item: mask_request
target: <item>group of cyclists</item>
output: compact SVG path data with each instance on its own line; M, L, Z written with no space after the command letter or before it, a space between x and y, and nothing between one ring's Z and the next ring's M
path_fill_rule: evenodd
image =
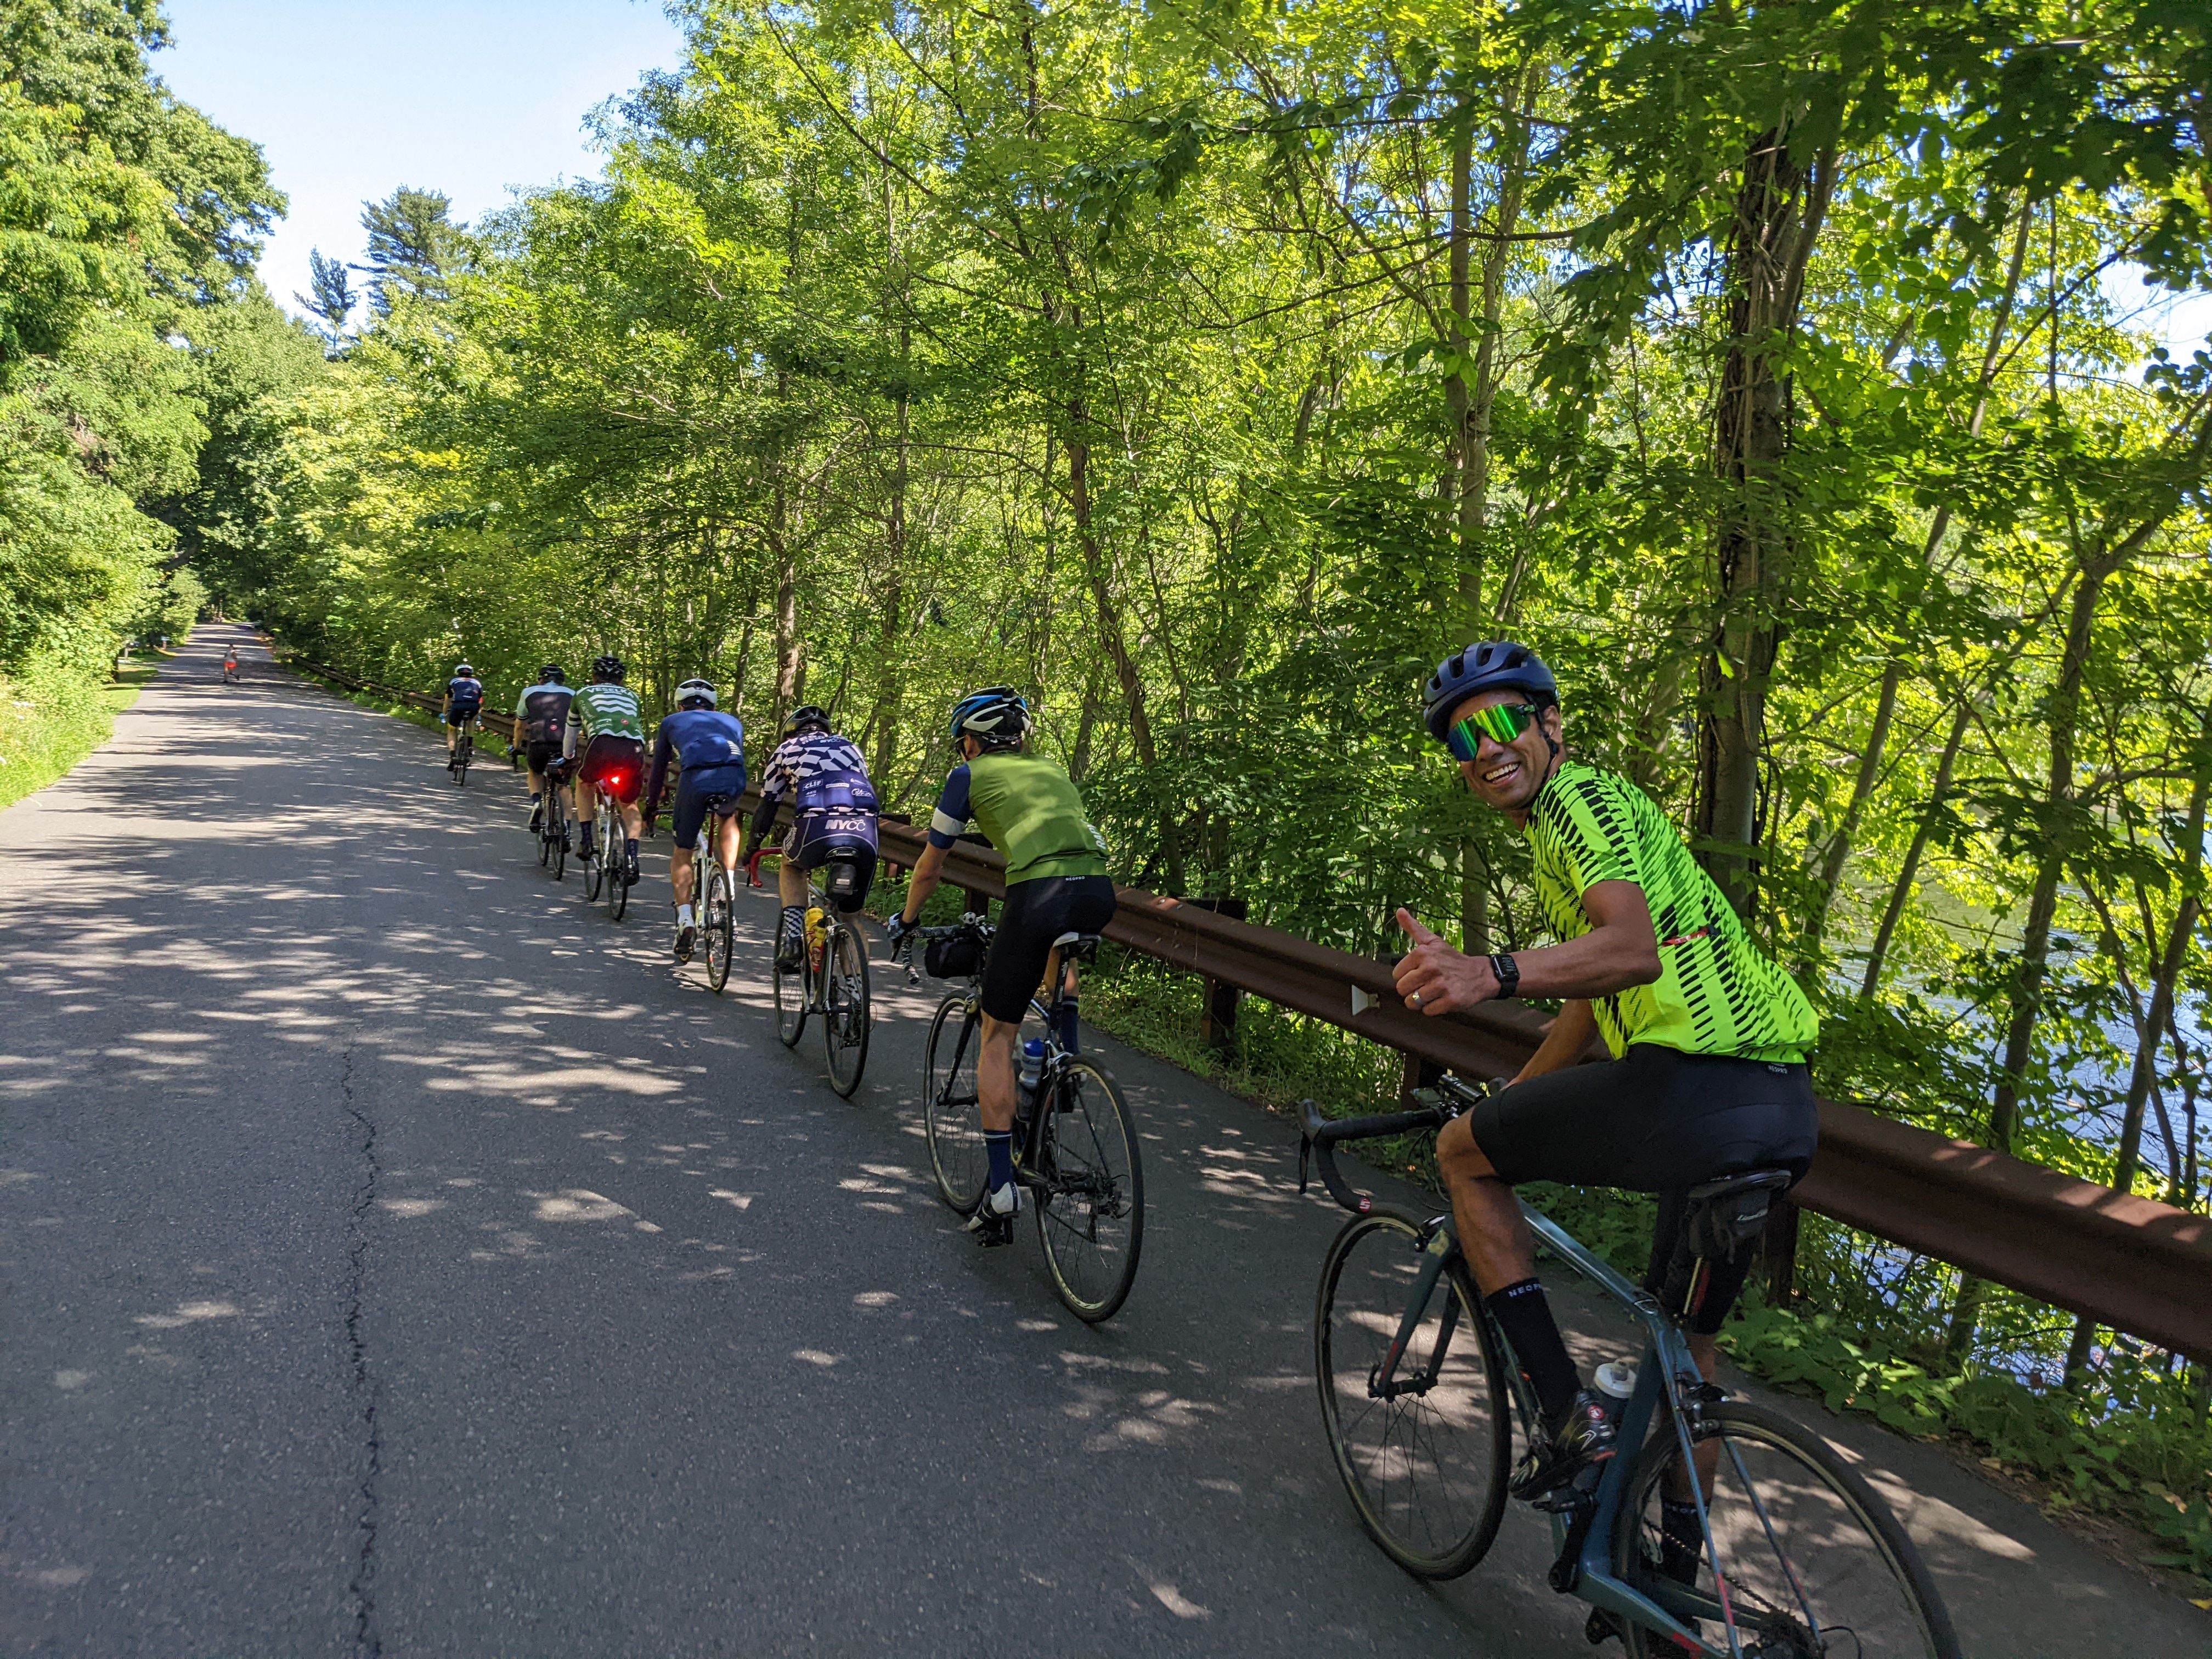
M1409 1010L1435 1017L1520 995L1558 1000L1562 1012L1519 1074L1443 1132L1437 1153L1463 1249L1547 1419L1511 1483L1517 1495L1539 1498L1615 1454L1613 1420L1569 1355L1534 1271L1533 1241L1512 1189L1537 1180L1617 1187L1662 1194L1652 1273L1671 1261L1686 1190L1719 1176L1770 1167L1803 1174L1814 1153L1818 1118L1806 1062L1819 1030L1806 995L1759 948L1656 803L1627 778L1567 756L1560 692L1551 669L1524 644L1486 640L1448 656L1423 688L1425 725L1455 762L1469 792L1526 832L1537 896L1555 944L1510 952L1467 954L1400 909L1411 948L1395 966L1395 987ZM976 1084L990 1172L984 1202L968 1224L983 1244L1006 1243L1022 1199L1012 1166L1018 1028L1060 936L1103 930L1117 907L1106 848L1066 770L1034 745L1032 710L1014 688L994 685L958 699L945 727L955 754L902 904L885 929L894 945L915 927L951 848L972 822L1006 859L1006 896L978 988L984 1038ZM574 787L578 857L593 856L588 828L602 798L623 815L626 877L635 880L638 839L672 775L677 960L692 951L694 856L710 818L725 860L735 864L741 842L736 804L747 782L743 727L703 679L685 680L655 735L648 774L645 726L621 658L603 654L578 690L550 662L514 706L537 829L548 787ZM861 752L819 706L803 705L785 716L749 830L758 849L787 801L793 811L779 875L778 959L793 968L803 949L808 872L833 860L863 870L838 903L859 910L875 862L878 799ZM1716 1369L1715 1336L1750 1264L1747 1253L1717 1267L1689 1320L1693 1352L1709 1379ZM448 733L482 708L483 687L464 662L447 690ZM1061 1043L1076 1048L1074 1000L1066 998ZM1609 1061L1578 1064L1593 1037L1602 1039ZM1695 1511L1668 1516L1687 1538Z

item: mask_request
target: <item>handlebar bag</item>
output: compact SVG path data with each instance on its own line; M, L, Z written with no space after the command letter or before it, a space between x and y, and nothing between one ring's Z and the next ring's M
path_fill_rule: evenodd
M981 971L985 951L984 944L972 933L963 933L933 939L927 944L925 952L925 968L932 976L940 978L969 978Z

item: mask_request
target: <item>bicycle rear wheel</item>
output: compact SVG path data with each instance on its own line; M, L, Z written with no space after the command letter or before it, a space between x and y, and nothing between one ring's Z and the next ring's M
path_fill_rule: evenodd
M606 854L609 913L611 920L620 921L625 914L631 882L629 876L621 814L617 811L611 817L606 838Z
M720 994L726 984L732 958L734 939L732 897L726 872L717 862L709 874L702 914L702 929L705 938L708 982L713 990Z
M457 745L457 765L455 773L457 783L459 787L465 787L468 770L472 758L472 736L465 726L462 729Z
M1134 1120L1118 1087L1104 1070L1085 1059L1067 1060L1057 1076L1048 1101L1039 1101L1037 1172L1046 1183L1036 1206L1038 1236L1056 1292L1068 1310L1087 1322L1099 1323L1120 1310L1133 1283L1141 1251L1144 1216L1141 1165Z
M540 863L542 867L549 866L552 856L551 830L553 816L550 802L541 799L540 815L537 834L539 843Z
M1510 1450L1510 1413L1505 1375L1464 1268L1449 1268L1432 1291L1386 1384L1382 1372L1409 1306L1431 1231L1409 1212L1381 1208L1350 1222L1338 1234L1324 1262L1316 1302L1315 1334L1316 1377L1325 1430L1348 1496L1370 1536L1402 1568L1419 1577L1442 1579L1462 1575L1487 1553L1505 1506Z
M1961 1652L1947 1611L1920 1556L1886 1505L1821 1437L1761 1407L1729 1401L1705 1408L1694 1435L1702 1463L1710 1459L1709 1520L1723 1571L1717 1580L1701 1540L1668 1541L1663 1528L1662 1499L1690 1497L1677 1436L1664 1423L1646 1446L1631 1478L1614 1540L1614 1568L1620 1577L1726 1651L1729 1621L1744 1651L1779 1656L1858 1654L1954 1659ZM1680 1651L1672 1638L1638 1627L1625 1632L1625 1645L1637 1659Z
M980 1016L970 1007L969 993L953 992L943 1000L930 1026L925 1054L924 1124L926 1139L940 1195L948 1206L963 1215L973 1213L983 1195L988 1169L979 1115L976 1069L981 1042Z
M546 832L550 839L552 874L556 882L563 880L568 854L568 821L565 812L556 812L549 803ZM554 794L554 787L549 785L548 796Z
M865 942L856 928L841 924L836 927L823 959L823 1017L826 1061L834 1091L848 1100L859 1086L867 1058L871 1024L870 989Z

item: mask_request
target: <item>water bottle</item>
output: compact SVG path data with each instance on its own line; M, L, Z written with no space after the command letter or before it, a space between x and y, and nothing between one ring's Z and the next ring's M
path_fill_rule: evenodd
M1022 1114L1026 1116L1031 1109L1035 1094L1040 1081L1046 1046L1042 1039L1031 1038L1024 1042L1018 1074L1018 1103Z
M1594 1375L1595 1389L1609 1417L1617 1420L1637 1385L1638 1367L1632 1361L1612 1360L1599 1366Z

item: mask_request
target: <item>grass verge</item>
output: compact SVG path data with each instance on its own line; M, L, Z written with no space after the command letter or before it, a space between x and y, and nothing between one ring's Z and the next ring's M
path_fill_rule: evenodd
M34 666L19 677L0 676L0 809L4 809L63 777L110 735L118 714L132 705L171 653L154 652L139 656L112 678L87 674L58 665Z

